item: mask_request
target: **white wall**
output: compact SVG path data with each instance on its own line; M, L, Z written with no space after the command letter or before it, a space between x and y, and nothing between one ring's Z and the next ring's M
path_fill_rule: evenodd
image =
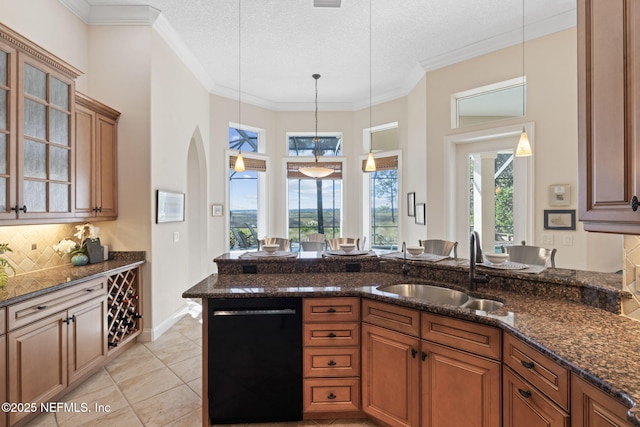
M576 28L527 42L525 46L525 57L527 84L527 122L535 122L534 170L535 182L534 213L535 223L535 237L527 243L542 246L542 234L552 235L554 242L552 246L558 249L556 261L558 267L602 271L618 271L622 265L622 235L596 235L584 232L579 222L576 231L559 231L543 230L543 209L554 209L549 206L547 192L550 184L570 184L572 188L572 201L568 209L577 209L577 56ZM445 137L459 133L522 123L522 118L508 119L495 123L470 126L462 129L450 129L450 97L454 93L522 76L522 46L515 46L427 73L427 218L428 236L436 236L446 227L447 219L442 209L447 199L442 183L447 169L445 162ZM564 236L571 236L573 245L564 245Z

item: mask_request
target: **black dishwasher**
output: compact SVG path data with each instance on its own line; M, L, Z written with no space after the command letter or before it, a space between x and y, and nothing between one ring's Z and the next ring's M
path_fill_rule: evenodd
M302 302L300 298L237 298L233 299L209 299L208 383L209 415L212 424L255 422L296 421L302 419Z

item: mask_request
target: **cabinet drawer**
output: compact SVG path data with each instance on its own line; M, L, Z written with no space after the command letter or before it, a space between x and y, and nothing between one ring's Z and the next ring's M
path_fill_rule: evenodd
M554 427L569 427L569 414L555 404L529 383L524 380L507 367L505 367L503 373L503 402L504 426L511 426L536 425Z
M307 413L316 412L335 412L358 411L360 407L360 388L359 379L322 379L304 380L303 387L303 412Z
M342 298L307 298L303 300L303 318L304 322L354 322L360 321L360 311L359 298L353 297L346 297Z
M505 334L504 339L504 363L520 375L527 381L537 388L565 410L569 410L569 371L538 351L521 341L510 335Z
M363 315L363 321L392 330L413 336L418 337L420 330L420 312L416 310L391 304L364 299L362 303Z
M359 348L355 347L338 347L334 348L306 348L304 351L303 366L304 377L356 377L360 375L360 355Z
M499 360L501 359L501 330L497 328L467 321L422 312L421 315L422 338L434 342L483 356Z
M7 322L8 330L10 331L69 308L75 305L91 299L106 293L106 286L104 278L100 278L81 283L67 288L55 291L12 305L7 308L8 316Z
M359 346L359 323L353 322L351 323L315 323L305 324L303 328L304 332L304 346L323 346L327 347L342 346Z
M0 335L4 334L6 331L6 313L5 308L0 308Z

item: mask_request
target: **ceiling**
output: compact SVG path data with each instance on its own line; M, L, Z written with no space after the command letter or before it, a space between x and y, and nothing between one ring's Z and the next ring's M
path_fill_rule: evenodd
M406 95L427 71L522 42L523 32L523 0L370 0L343 0L340 8L316 8L310 0L59 0L89 24L153 24L210 92L237 99L239 82L243 101L277 110L313 110L315 91L312 73L323 75L318 82L318 99L321 109L354 110ZM529 0L524 3L525 38L530 39L576 26L576 0ZM371 38L369 15L371 3Z

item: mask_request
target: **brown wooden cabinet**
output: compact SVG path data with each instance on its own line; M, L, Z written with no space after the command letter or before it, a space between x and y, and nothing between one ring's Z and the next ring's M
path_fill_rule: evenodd
M622 404L576 375L572 375L571 384L571 427L596 427L600 426L621 427L629 427L633 425L627 420L627 413L629 409Z
M305 418L311 418L355 414L360 411L360 303L359 298L347 297L335 298L307 298L303 300L303 413Z
M104 361L107 355L106 328L106 287L104 278L100 278L12 305L8 307L8 401L14 403L39 403L48 401L62 394L68 385L85 377ZM12 412L9 417L11 425L31 414L25 412Z
M4 308L0 308L0 403L7 402L7 355L5 319L6 315ZM0 427L6 427L8 420L8 415L4 411L0 413Z
M80 74L78 70L6 27L0 24L0 69L5 72L0 77L0 96L6 104L0 119L0 219L16 223L30 223L53 222L73 218L73 169L74 139L72 130L74 121L73 111L75 87L75 78Z
M632 201L640 197L640 161L637 157L640 142L636 130L640 123L640 94L636 89L640 81L640 6L636 0L578 0L578 96L579 180L579 215L585 230L632 234L640 234L640 210L631 209Z
M568 427L569 423L570 399L570 374L568 369L563 367L545 355L516 338L508 334L504 334L503 381L503 418L505 427L511 427L545 425L556 427Z
M118 213L117 174L117 121L120 113L103 104L84 95L76 92L75 121L76 150L75 155L75 217L91 217L95 219L115 219Z
M365 323L362 327L362 369L363 411L372 417L391 426L413 427L418 425L420 412L419 402L420 378L420 361L419 357L420 343L419 338Z

